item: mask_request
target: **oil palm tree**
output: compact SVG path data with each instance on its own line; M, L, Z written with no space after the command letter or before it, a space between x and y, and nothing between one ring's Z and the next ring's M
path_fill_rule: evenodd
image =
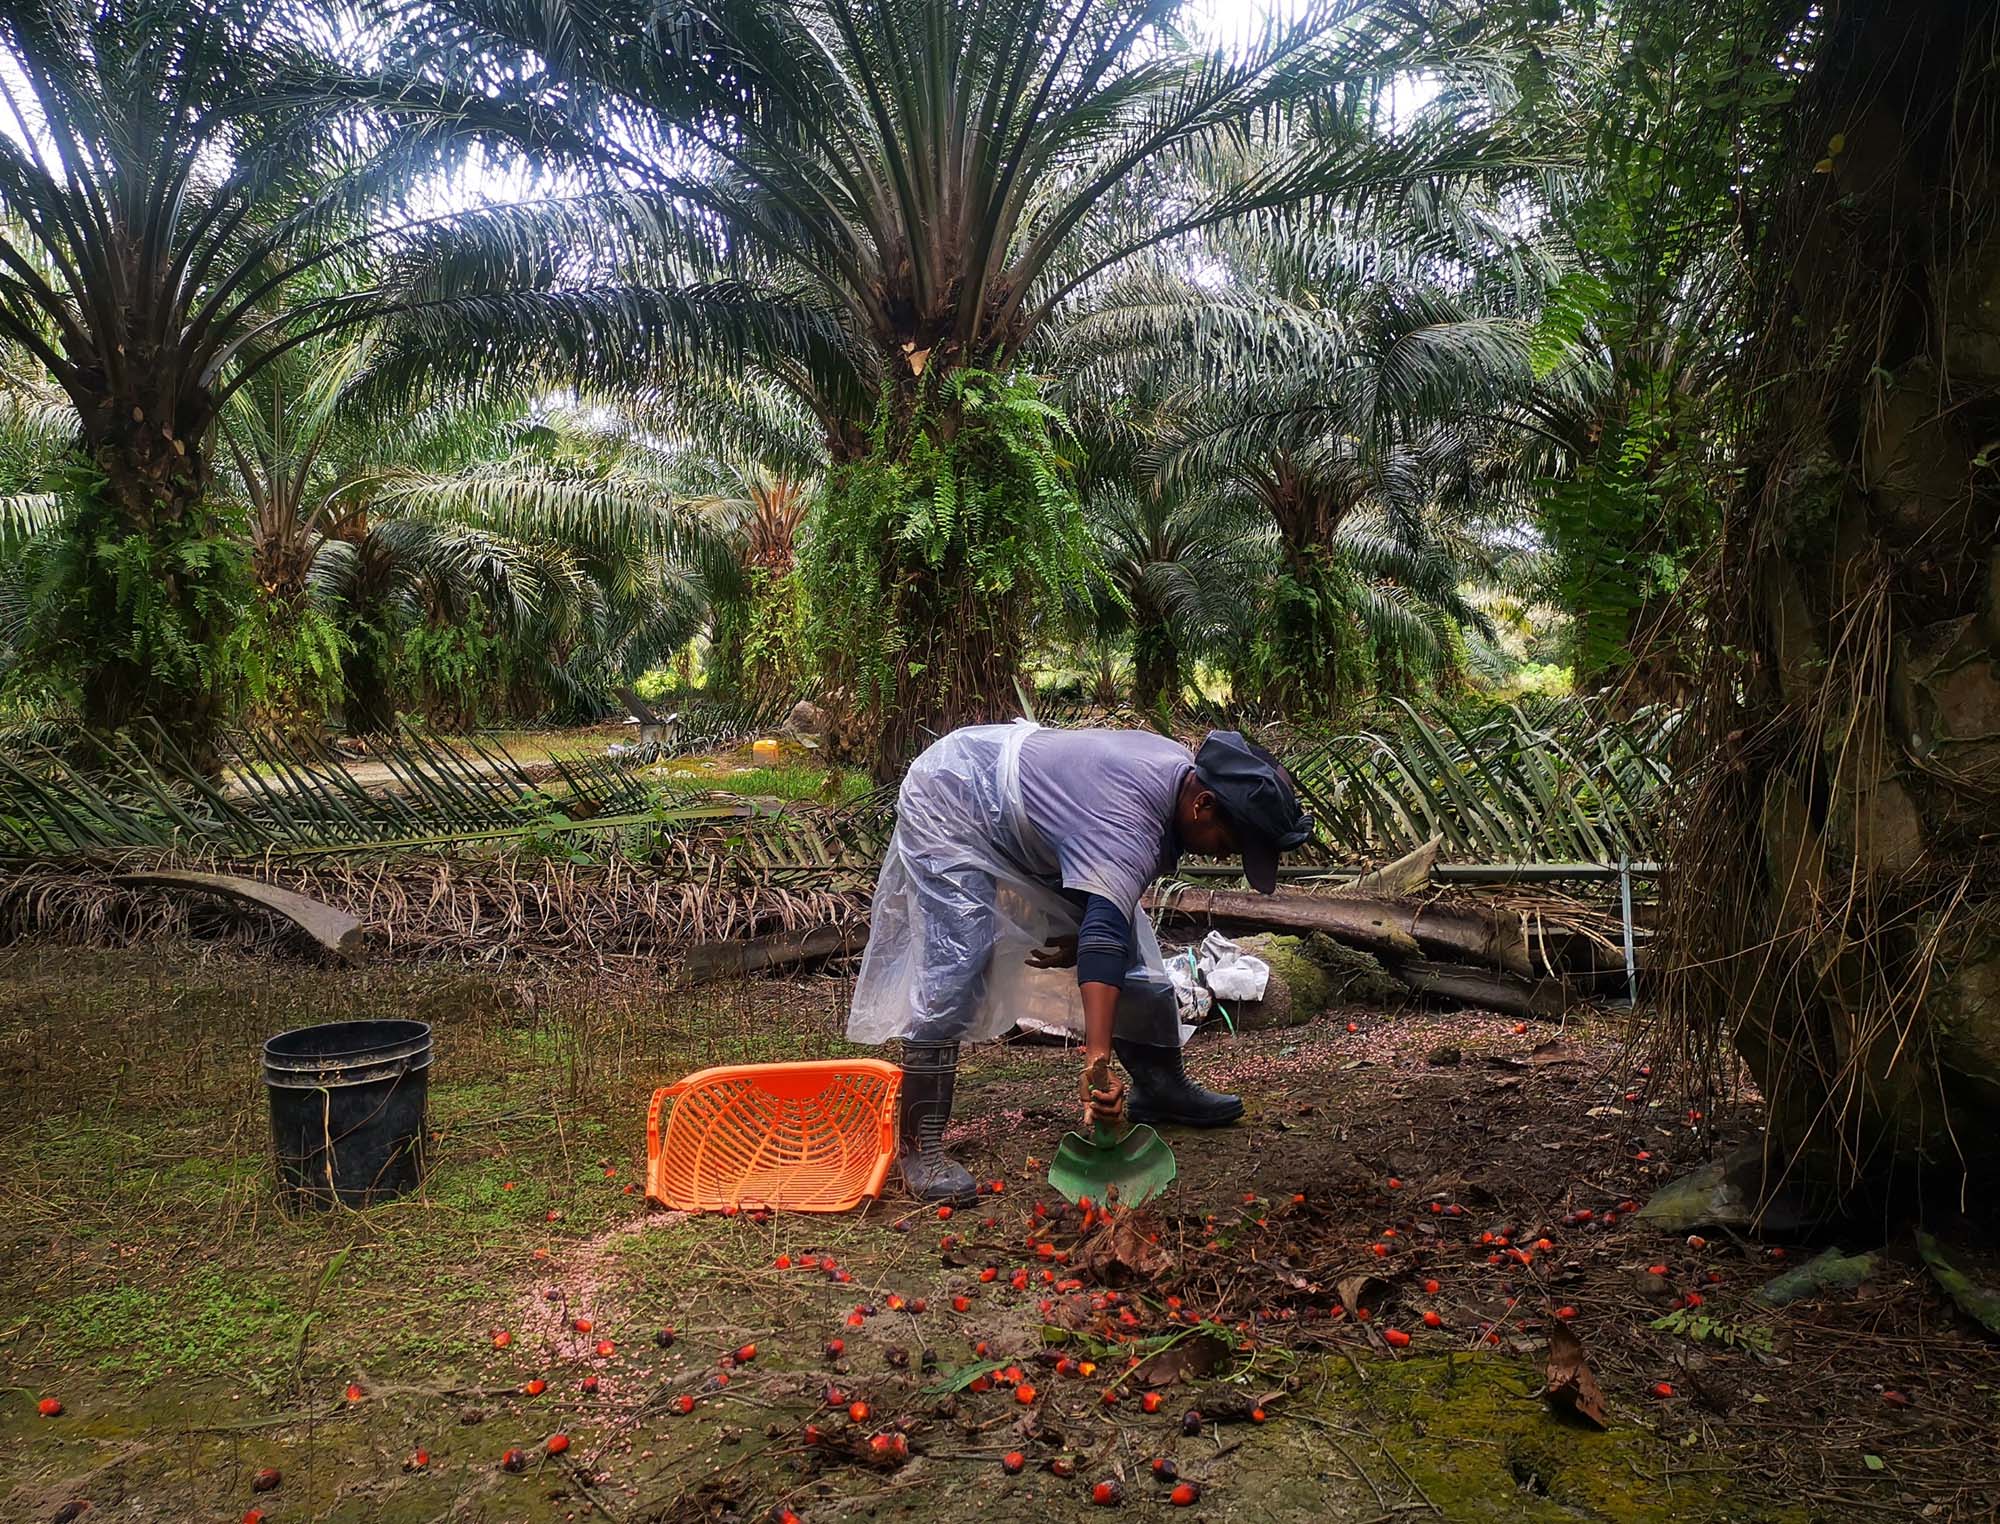
M1086 576L1086 535L1048 447L1049 420L1016 370L1069 300L1131 257L1307 197L1386 197L1425 178L1483 170L1511 155L1460 113L1431 111L1396 132L1377 130L1387 80L1433 56L1403 10L1314 2L1230 48L1203 49L1179 28L1181 6L1168 0L696 0L662 6L651 0L440 0L410 10L400 43L412 66L513 116L518 138L548 162L586 163L615 177L624 214L672 250L690 324L697 309L748 341L743 359L794 390L825 432L830 467L809 571L838 620L828 654L864 692L879 721L876 764L894 764L927 732L1008 700L1019 622L1031 597ZM511 242L493 253L510 264L523 256ZM485 362L477 347L465 351L468 375Z
M1148 468L1160 488L1206 495L1266 525L1274 552L1263 619L1237 657L1249 686L1287 710L1324 713L1375 680L1378 653L1427 660L1449 650L1451 628L1480 622L1459 585L1485 555L1475 528L1491 514L1510 457L1495 441L1502 412L1531 383L1526 319L1471 310L1409 263L1387 275L1370 242L1300 225L1278 238L1214 240L1210 267L1154 266L1106 288L1071 325L1066 341L1086 355L1076 385L1129 390L1143 372L1163 392L1154 412Z
M391 75L354 16L302 0L18 0L0 12L0 338L31 357L74 407L81 449L58 646L73 660L85 723L109 731L145 714L160 721L194 757L213 760L209 738L229 707L228 645L247 579L236 503L216 489L215 428L230 397L297 344L395 312L422 312L437 323L468 306L575 323L588 295L552 294L548 270L516 267L468 277L445 257L461 219L437 192L462 152L489 136L478 98L442 100L419 79ZM484 207L480 227L489 232L507 213Z
M614 695L692 638L706 611L698 572L728 528L685 488L686 472L677 447L662 445L609 407L573 402L565 410L496 420L490 395L462 407L440 405L426 429L404 437L392 464L353 466L330 491L324 529L315 542L309 576L313 592L345 621L345 709L351 729L381 728L393 713L397 644L431 655L436 670L457 669L447 686L465 693L482 681L474 651L493 651L515 677L517 704L573 721L600 718Z
M1098 636L1129 636L1132 654L1132 702L1142 710L1162 715L1178 702L1192 658L1217 651L1227 632L1244 621L1245 590L1267 576L1273 547L1266 523L1231 500L1199 493L1186 495L1121 482L1104 484L1087 495L1085 504L1108 594L1093 600L1091 621Z

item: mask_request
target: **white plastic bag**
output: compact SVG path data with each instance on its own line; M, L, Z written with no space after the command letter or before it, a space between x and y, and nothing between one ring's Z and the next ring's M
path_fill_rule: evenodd
M1266 961L1244 951L1233 941L1216 932L1211 932L1201 944L1198 961L1208 988L1216 998L1225 1001L1259 1001L1264 998L1270 975L1270 966Z

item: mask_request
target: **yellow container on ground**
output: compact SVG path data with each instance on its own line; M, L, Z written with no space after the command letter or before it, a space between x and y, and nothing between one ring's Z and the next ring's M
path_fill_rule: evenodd
M752 745L753 760L760 763L775 763L780 759L781 751L780 744L776 739L768 738L755 739Z

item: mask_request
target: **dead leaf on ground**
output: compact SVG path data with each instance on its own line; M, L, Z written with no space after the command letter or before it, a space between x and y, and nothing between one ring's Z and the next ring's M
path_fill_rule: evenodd
M1153 1388L1165 1387L1179 1381L1192 1381L1205 1378L1226 1367L1230 1359L1230 1351L1226 1341L1211 1332L1204 1331L1177 1340L1174 1344L1143 1360L1131 1373L1131 1380L1139 1386Z
M1545 1398L1557 1412L1572 1414L1601 1429L1610 1428L1601 1392L1586 1362L1582 1343L1568 1327L1558 1323L1550 1327Z
M1156 1241L1160 1228L1156 1217L1149 1213L1121 1216L1084 1239L1075 1254L1076 1267L1100 1282L1113 1285L1126 1280L1153 1280L1172 1267L1173 1256Z
M1341 1278L1336 1286L1340 1303L1351 1315L1365 1307L1372 1312L1381 1295L1389 1289L1389 1282L1379 1277L1364 1273L1358 1273Z

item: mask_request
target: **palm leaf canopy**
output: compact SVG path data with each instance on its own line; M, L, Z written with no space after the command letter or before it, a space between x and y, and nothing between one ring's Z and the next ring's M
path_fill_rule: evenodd
M1363 202L1406 194L1426 180L1522 167L1534 157L1494 125L1442 107L1399 130L1385 129L1377 108L1389 81L1434 57L1429 39L1403 8L1314 0L1229 48L1192 41L1170 0L674 0L425 0L399 9L389 47L442 98L474 94L545 167L615 185L626 222L625 268L649 246L686 301L704 305L722 337L810 402L834 439L867 414L885 378L964 358L980 363L1023 346L1070 295L1139 253L1309 198ZM494 282L497 266L557 265L576 239L510 213L456 253L453 278ZM582 336L621 300L607 287L584 296L561 344L589 348ZM511 314L495 306L490 331L502 344Z

